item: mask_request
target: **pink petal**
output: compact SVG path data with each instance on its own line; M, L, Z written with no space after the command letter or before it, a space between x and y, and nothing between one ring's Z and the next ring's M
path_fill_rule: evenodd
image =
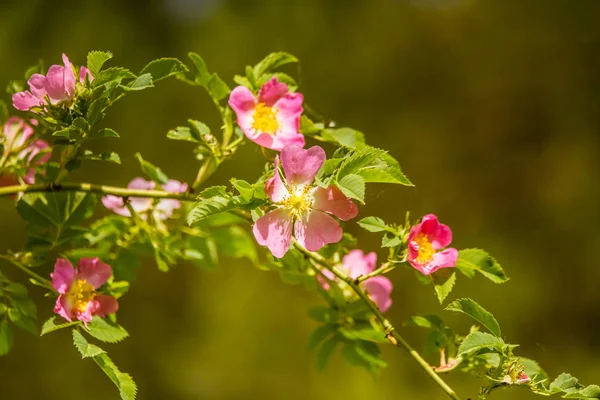
M250 134L245 134L249 139L261 146L273 150L280 151L288 146L294 145L300 147L304 147L305 143L304 135L298 134L286 135L278 133L274 135L256 132L255 128L250 128Z
M83 322L87 328L87 323L91 322L93 317L100 307L99 303L93 300L87 302L83 311L77 310L73 310L73 313L77 319Z
M345 196L337 186L331 186L327 188L317 187L313 193L313 208L331 213L342 220L346 221L355 217L358 215L358 208L349 198Z
M156 185L154 181L148 181L140 177L137 177L132 180L129 183L127 187L131 189L150 190L154 190Z
M443 224L440 224L437 218L434 214L429 214L424 216L420 225L423 233L427 234L429 241L431 242L434 249L437 250L447 246L451 243L452 239L452 233L449 227Z
M247 88L243 86L238 86L232 90L228 103L236 114L238 124L247 137L252 140L256 139L257 134L253 128L253 116L256 105L256 100L253 93Z
M392 304L391 294L393 287L392 283L387 277L381 276L377 276L364 281L361 285L370 297L380 310L381 312L385 312L389 309Z
M317 279L321 286L324 290L329 290L330 288L329 282L320 275L317 275ZM335 279L335 275L331 271L326 269L322 269L321 271L322 275L326 277L329 281L333 281Z
M163 199L158 202L155 208L155 217L160 220L165 220L169 218L173 215L174 210L181 208L181 201L174 199Z
M45 76L40 74L34 74L29 78L28 83L29 87L32 94L39 99L43 99L47 94L47 80Z
M102 202L105 207L122 216L130 217L131 215L129 211L124 204L123 198L117 196L111 195L107 195L102 197Z
M45 101L38 98L28 91L23 92L15 93L12 97L13 106L18 110L23 111L28 111L30 108L43 105L45 104Z
M79 77L80 83L83 84L85 83L85 76L87 75L90 83L92 82L94 78L91 73L89 69L83 66L80 67Z
M147 211L152 208L153 200L149 198L131 197L129 200L130 204L136 213L142 213ZM128 184L128 188L132 189L147 190L154 190L156 186L155 182L151 181L147 181L140 177L136 177Z
M97 289L107 282L112 275L112 269L110 265L100 262L96 256L95 258L81 258L78 265L77 279L84 280L96 289Z
M173 179L169 179L167 183L163 185L162 186L163 190L167 192L176 193L185 193L188 189L188 187L187 183L178 181Z
M283 257L289 248L291 239L292 225L292 219L283 208L279 208L269 212L257 220L253 227L253 232L256 239L260 245L267 246L273 255L278 258Z
M94 315L97 315L103 318L107 315L117 312L119 307L118 303L115 297L107 295L95 295L94 300L97 304L96 310Z
M309 251L317 251L326 244L335 243L341 240L343 235L343 231L338 222L326 213L316 210L312 210L306 214L303 218L297 221L294 226L294 234L299 243Z
M309 184L313 181L317 173L323 164L326 158L325 150L318 146L314 146L306 150L296 145L286 146L282 151L280 157L287 182L292 185Z
M53 311L71 323L73 317L74 317L73 313L72 306L68 301L68 297L64 294L60 294L56 301Z
M49 144L45 140L39 139L29 145L24 151L20 153L21 158L27 158L27 162L31 162L35 156L39 154L42 151L46 150L50 148ZM48 152L36 161L36 165L42 165L47 162L48 162L51 157L51 153Z
M433 255L433 259L430 264L431 264L435 267L434 271L440 268L447 268L455 266L458 258L458 251L454 248L449 248L442 251L437 252Z
M269 178L265 183L265 192L269 197L272 202L276 203L281 201L285 199L290 194L283 182L278 171L279 161L279 156L276 156L275 161L275 168L273 177Z
M69 99L70 97L66 90L65 85L65 67L57 65L52 65L49 69L46 75L46 84L45 89L49 98L52 104L57 104L64 101Z
M343 268L351 279L355 279L362 275L365 275L375 270L377 257L376 253L372 252L365 255L363 251L359 249L351 250L345 257L344 255L342 262Z
M284 83L278 81L277 77L273 77L273 78L264 84L261 88L258 94L258 101L270 107L274 105L278 100L288 94L288 86Z
M29 168L26 173L22 178L24 182L28 184L32 184L35 183L35 174L36 172L34 168Z
M69 98L70 98L75 94L75 90L76 78L73 65L72 65L67 56L63 52L62 56L63 62L65 66L64 70L63 85L63 89Z
M75 270L70 262L66 259L62 258L58 258L55 264L54 268L54 272L50 274L52 281L53 286L60 294L64 294L68 292L72 284L75 277Z

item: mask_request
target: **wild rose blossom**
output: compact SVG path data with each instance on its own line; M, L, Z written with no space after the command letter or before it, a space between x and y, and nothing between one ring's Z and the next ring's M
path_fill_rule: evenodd
M76 93L76 80L74 68L67 56L63 52L62 57L64 66L56 65L52 65L48 70L46 76L39 74L34 74L29 78L28 83L30 90L16 93L12 96L13 106L17 109L23 111L27 111L34 107L44 106L49 103L53 105L72 100ZM88 68L82 66L79 71L79 83L84 84L86 74L91 82L93 78Z
M148 211L152 211L154 219L162 221L167 219L172 216L174 210L181 207L181 201L174 199L161 199L155 206L152 198L130 197L129 202L134 211L142 218L146 220ZM107 195L102 198L102 202L105 207L120 215L130 217L131 213L126 206L122 197L111 195ZM131 180L127 187L131 189L152 190L156 189L156 183L152 181L147 181L140 176ZM161 186L166 192L181 193L185 193L188 188L188 184L173 180L168 180L167 184Z
M434 214L429 214L424 216L420 223L412 227L408 237L408 261L412 266L424 275L429 275L441 268L455 267L458 257L458 251L454 248L448 248L439 252L440 249L448 246L452 240L452 233L449 227L440 223Z
M338 222L331 214L344 221L354 218L358 213L358 207L335 186L324 188L314 185L315 176L325 161L326 155L324 150L317 146L305 150L295 144L284 148L275 160L275 173L265 184L265 191L276 208L259 218L254 225L253 234L260 245L267 246L274 256L281 259L290 247L293 227L295 237L301 245L310 251L317 251L326 244L338 242L342 238L343 232ZM283 181L278 170L280 160L286 180Z
M257 97L245 86L238 86L232 90L229 100L229 104L236 113L239 126L248 138L259 145L267 148L279 151L292 144L304 147L305 143L304 136L299 133L300 117L302 110L303 95L299 93L290 93L286 84L279 81L274 77L262 86Z
M5 141L3 157L6 160L15 151L18 159L23 160L26 164L30 164L39 153L50 147L46 141L39 139L28 144L34 133L32 125L37 125L37 120L30 120L30 125L21 118L13 116L8 119L3 127L2 133L5 137ZM18 184L18 177L9 174L5 174L0 177L0 186L5 186L13 184ZM35 168L30 168L22 178L25 183L32 184L35 180ZM40 157L35 162L35 166L44 164L50 159L51 155L48 151L47 153Z
M373 252L366 254L361 249L356 249L350 251L347 255L343 257L341 265L339 269L348 277L354 280L361 276L366 275L372 272L376 269L377 259L377 255ZM386 312L392 305L391 293L393 289L392 283L386 276L374 276L360 283L361 288L365 291L382 312ZM335 276L330 270L322 270L323 274L330 280L335 281ZM329 285L323 278L319 279L322 287L326 290L329 290ZM355 294L349 293L350 297Z
M112 275L112 269L110 265L102 263L96 258L81 258L77 267L75 269L67 259L59 258L56 262L54 271L51 275L53 287L58 291L59 295L53 311L68 321L79 320L86 324L90 322L93 316L104 317L108 314L115 313L118 309L118 303L114 296L98 294L96 290L106 283Z

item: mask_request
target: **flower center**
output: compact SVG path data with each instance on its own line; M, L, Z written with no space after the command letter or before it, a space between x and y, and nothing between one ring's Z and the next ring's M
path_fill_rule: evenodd
M292 188L291 193L287 198L282 201L282 205L289 213L291 215L297 218L301 218L307 211L311 209L313 200L312 195L309 193L311 188L309 185L304 185L306 186Z
M85 280L76 279L72 285L68 294L68 297L72 305L73 309L84 313L86 307L88 303L94 299L95 295L95 291L94 287Z
M428 238L426 234L422 233L418 233L412 241L416 242L419 248L418 251L418 255L416 261L421 264L425 264L431 261L435 252L431 243Z
M275 134L279 128L279 124L276 117L278 112L279 111L268 106L261 102L256 106L253 118L253 128L258 131L270 134Z

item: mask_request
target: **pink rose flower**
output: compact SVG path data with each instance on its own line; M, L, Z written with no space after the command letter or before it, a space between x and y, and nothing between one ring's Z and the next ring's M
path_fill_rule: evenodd
M39 74L33 74L28 81L29 91L15 93L12 98L14 107L19 110L23 111L27 111L34 107L38 107L43 106L49 103L53 105L72 100L76 92L76 79L74 69L67 56L63 53L62 57L64 66L56 65L52 65L48 70L46 76ZM82 66L79 72L79 82L84 84L86 75L88 76L90 83L93 79L90 72L87 68Z
M429 275L441 268L455 267L458 256L458 251L453 248L449 248L441 251L437 251L449 245L452 240L452 232L448 226L439 223L437 218L434 214L429 214L424 216L420 223L412 227L408 237L408 260L411 265L420 272L425 275Z
M377 255L373 252L365 254L362 250L356 249L351 251L342 259L342 263L340 269L344 274L353 280L372 272L376 269ZM392 304L391 293L393 289L392 283L386 276L375 276L360 283L360 287L367 293L372 300L382 312L386 312ZM323 274L330 280L335 280L335 277L331 271L323 270ZM323 278L319 279L322 286L325 290L329 290L329 285Z
M358 207L335 186L324 188L314 185L314 178L326 159L325 151L317 146L305 150L295 144L284 148L276 159L274 176L265 183L265 191L276 208L258 219L253 228L254 236L260 245L267 246L274 256L282 258L289 248L293 229L296 240L309 251L317 251L326 244L338 242L342 238L343 232L338 222L331 214L344 221L354 218L358 213ZM285 178L285 183L281 178L279 170L279 161L281 161Z
M96 290L106 283L112 275L112 268L107 264L102 263L96 258L81 258L76 269L67 259L59 258L56 262L54 271L51 275L53 287L58 291L59 295L53 311L70 322L75 319L82 321L87 325L94 316L104 317L108 314L115 313L118 309L118 302L113 296L97 294Z
M302 110L303 95L299 93L290 93L286 84L280 82L274 77L263 85L258 94L258 99L246 86L238 86L232 90L229 100L229 104L236 114L239 126L248 138L259 145L267 148L279 151L292 144L304 147L305 143L304 136L299 133L300 117Z
M143 219L147 219L147 213L151 211L155 219L162 221L170 218L175 210L181 207L181 201L174 199L161 199L155 206L152 198L130 197L129 202L134 211ZM102 202L105 207L120 215L130 217L131 213L125 205L122 197L111 195L107 195L102 198ZM131 189L152 190L156 189L156 183L152 181L147 181L140 177L136 177L126 186ZM188 188L188 184L173 180L168 180L167 184L162 185L162 189L168 192L179 193L185 193Z
M21 118L17 117L10 117L4 125L2 132L5 137L5 144L3 157L7 158L15 151L18 158L25 161L29 165L39 153L50 147L46 141L39 139L28 144L34 133L32 125L37 125L37 120L31 120L29 125ZM3 175L1 181L0 186L6 186L6 184L18 184L18 177L15 176ZM31 184L35 182L35 168L30 168L22 178L26 183ZM35 166L41 165L49 161L52 154L48 152L35 160Z

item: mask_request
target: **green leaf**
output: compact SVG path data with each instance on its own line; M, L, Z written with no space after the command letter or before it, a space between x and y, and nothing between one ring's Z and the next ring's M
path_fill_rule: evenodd
M98 153L96 154L89 150L84 150L80 158L83 160L102 161L111 162L117 164L121 164L121 160L119 154L114 152Z
M88 325L88 331L90 335L101 341L109 343L115 343L119 342L123 340L129 336L128 332L121 326L115 323L110 322L103 318L97 317L93 317L92 321Z
M298 59L291 54L284 52L275 52L268 55L262 60L254 66L254 76L258 78L262 76L265 73L273 70L281 66L291 63L297 63Z
M456 275L454 270L449 268L441 269L429 276L431 276L435 292L441 305L445 299L451 292L456 281Z
M58 228L80 224L92 215L96 200L96 196L90 193L76 192L50 192L46 193L26 193L17 204L17 210L19 214L28 224L37 225L45 228L49 225Z
M120 82L126 79L133 79L137 76L130 71L124 68L120 67L112 67L103 71L98 74L93 74L94 78L92 82L92 87L98 87L114 82Z
M338 129L324 129L321 134L321 138L326 141L334 143L353 149L358 149L364 146L365 144L364 134L360 132L350 128L340 128Z
M143 173L151 179L161 184L166 184L168 181L168 177L160 168L155 166L151 163L143 159L140 153L136 153L135 156L139 163Z
M408 320L403 323L404 326L415 326L429 329L438 330L444 330L444 325L443 321L438 315L434 314L423 314L410 317Z
M148 64L144 67L140 73L140 77L145 74L150 74L154 83L158 81L180 73L188 71L187 67L179 60L175 58L162 58L153 61Z
M459 251L459 257L457 261L456 268L466 276L470 278L474 276L475 272L478 272L490 280L495 283L504 283L509 279L505 274L503 270L496 260L483 250L477 249L465 249Z
M99 74L105 62L112 58L113 56L111 52L97 51L90 51L87 56L87 68L89 69L92 76L95 77Z
M392 183L407 185L412 187L412 184L403 174L396 160L390 156L383 150L367 146L365 146L360 149L352 152L346 157L344 162L338 172L338 180L343 177L350 174L355 174L361 176L365 182Z
M230 181L232 185L239 193L241 198L246 202L250 202L254 196L255 192L255 186L250 184L246 181L233 178Z
M226 83L215 73L213 73L210 80L209 80L207 89L212 98L218 102L228 96L230 92L230 89Z
M152 75L148 73L139 76L134 80L126 86L122 86L124 90L131 91L138 91L146 89L152 87L154 87L153 82Z
M312 349L316 348L319 344L332 334L336 329L336 324L326 324L318 327L312 332L308 340L308 349Z
M328 323L333 323L337 321L339 317L338 312L328 307L324 307L318 306L320 307L313 307L308 310L308 316L313 319L319 322Z
M30 315L28 315L17 308L10 308L8 311L8 316L11 322L18 327L36 336L38 335L38 330L35 317Z
M385 231L389 229L386 223L382 219L377 217L372 216L370 217L366 217L358 221L358 225L364 229L370 232L378 232Z
M188 56L192 62L195 68L194 80L203 87L207 88L210 80L211 79L211 75L208 71L207 67L204 61L201 56L193 52L189 52Z
M348 197L352 199L356 199L362 203L364 203L365 190L365 183L364 179L360 176L355 174L350 174L344 176L337 181L337 185L342 192Z
M345 344L342 351L344 358L352 365L366 367L372 375L377 376L382 368L386 368L387 364L382 358L380 351L376 344L370 342L358 341L354 341Z
M42 336L54 331L80 324L80 322L78 321L69 322L58 324L57 323L57 317L54 316L45 321L45 322L42 327L41 333L40 336Z
M9 118L9 114L7 106L5 101L1 100L0 101L0 124L4 125L8 119Z
M75 346L82 356L82 358L94 357L99 355L105 353L105 351L97 346L89 343L86 339L77 329L73 329L72 333L73 337L73 342Z
M381 247L383 248L387 248L399 246L401 243L401 241L399 237L394 235L395 236L390 236L389 237L387 233L383 236Z
M87 138L90 139L111 138L118 138L120 137L118 133L113 130L109 128L103 128L101 129L96 131L89 134Z
M73 127L70 127L56 131L51 135L54 137L58 137L67 139L71 141L74 141L81 138L82 135L80 131Z
M320 372L324 370L328 362L336 347L339 342L337 336L332 336L321 344L317 353L317 368Z
M358 329L340 328L339 331L344 337L350 340L361 340L378 343L389 343L384 332L377 331L373 329Z
M504 341L500 338L488 333L475 331L469 334L462 342L459 347L457 357L464 357L472 355L481 351L488 350L491 352L502 352L505 345Z
M168 131L167 136L169 139L185 141L196 143L201 143L200 137L198 136L196 132L188 127L178 127Z
M4 356L9 352L12 347L13 343L13 333L8 321L5 319L0 322L0 356Z
M241 258L246 258L255 263L259 261L254 238L250 236L250 234L240 226L230 226L211 230L211 238L214 239L221 254L228 257Z
M101 97L93 101L88 110L86 114L86 117L90 126L93 126L104 117L104 110L108 105L109 100L105 97Z
M492 314L485 309L473 300L468 298L462 298L454 301L447 306L445 310L464 313L480 323L494 335L500 337L501 335L501 330L497 321Z
M562 373L551 383L549 388L551 393L555 394L556 393L573 391L578 389L582 386L578 383L578 379L566 373Z
M118 368L105 352L92 358L96 363L119 389L120 395L122 400L135 400L137 391L137 387L130 375L122 372Z
M225 191L225 187L221 186L209 188L200 193L197 201L188 215L187 221L189 225L191 225L209 216L231 210L237 207L237 206L230 194Z

